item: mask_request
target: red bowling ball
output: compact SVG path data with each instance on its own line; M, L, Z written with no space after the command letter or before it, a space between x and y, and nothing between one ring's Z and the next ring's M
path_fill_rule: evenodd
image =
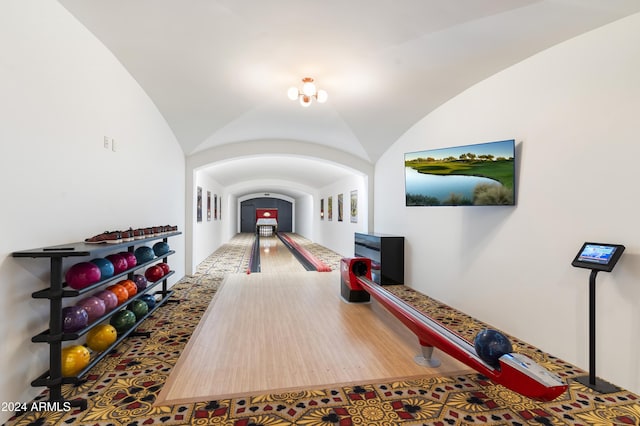
M80 262L70 267L65 275L65 279L68 285L74 289L78 290L87 287L92 284L98 282L101 278L101 272L98 266L90 262Z
M167 275L170 271L170 266L166 263L159 263L158 265L163 271L163 275Z
M149 282L156 282L160 280L164 276L164 272L162 268L159 265L155 265L150 267L145 271L145 276Z

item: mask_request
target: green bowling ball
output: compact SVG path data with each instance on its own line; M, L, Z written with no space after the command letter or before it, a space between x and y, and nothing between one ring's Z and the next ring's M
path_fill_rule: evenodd
M118 333L122 333L128 330L133 327L136 322L136 315L130 310L125 309L118 312L111 317L110 324L116 329Z
M131 302L131 303L128 308L131 312L133 312L137 320L139 320L147 314L149 310L149 308L147 304L144 300L140 300L138 299Z

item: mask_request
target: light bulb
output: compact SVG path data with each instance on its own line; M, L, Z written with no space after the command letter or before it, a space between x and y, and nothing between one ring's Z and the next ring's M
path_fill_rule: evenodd
M311 99L309 96L303 95L304 96L300 96L300 104L304 107L308 107L311 103Z
M310 82L305 82L303 85L302 91L305 95L310 96L312 96L316 94L316 87L314 83Z
M299 95L299 92L297 88L295 87L290 87L288 90L287 94L289 99L293 101L297 99Z
M324 90L319 90L316 97L318 102L321 103L325 103L328 97L328 96L327 92Z

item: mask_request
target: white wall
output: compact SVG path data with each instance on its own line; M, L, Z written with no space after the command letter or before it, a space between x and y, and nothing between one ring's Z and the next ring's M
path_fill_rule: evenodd
M296 198L294 215L295 221L295 227L294 232L310 240L314 240L313 234L314 202L314 198L310 193Z
M354 232L368 232L368 189L364 177L357 175L353 175L344 178L339 181L320 189L314 203L314 210L315 242L324 246L344 256L353 256L354 246ZM350 195L353 190L357 191L357 203L358 207L357 222L351 222L350 215ZM343 221L338 221L338 194L343 194ZM329 220L328 207L328 198L332 196L332 220ZM320 199L324 199L324 219L320 218Z
M220 202L224 200L223 187L217 182L202 172L197 172L196 177L192 200L194 204L193 211L196 212L197 194L197 187L202 188L202 221L198 223L195 214L191 219L193 223L194 259L195 266L205 259L219 247L226 240L223 235L224 231L224 222L235 219L225 216L221 216L220 207ZM210 219L208 219L207 208L207 191L210 191L211 203L211 210ZM214 201L218 206L217 215L214 205Z
M581 367L588 370L588 270L573 268L570 263L584 240L626 244L626 251L613 273L598 274L597 375L635 392L640 392L640 308L640 238L637 160L640 156L640 15L635 15L556 46L506 70L467 90L416 124L392 146L376 164L375 187L375 231L405 235L407 256L406 277L409 285ZM404 207L403 153L412 151L509 139L517 139L518 194L516 207Z
M31 299L31 293L46 287L49 279L49 263L44 260L11 258L10 252L82 240L106 230L153 225L172 224L184 230L184 204L179 201L184 199L184 156L167 124L144 92L109 51L56 2L24 0L5 0L0 5L0 196L2 206L0 213L0 282L3 288L0 304L0 333L2 340L0 351L0 401L28 401L44 389L30 387L30 381L48 369L48 345L31 343L30 338L48 327L48 305L46 301ZM184 274L184 240L182 235L169 241L177 253L169 259L176 272L172 283ZM116 140L116 153L103 148L103 135ZM13 413L2 412L0 416L0 424Z

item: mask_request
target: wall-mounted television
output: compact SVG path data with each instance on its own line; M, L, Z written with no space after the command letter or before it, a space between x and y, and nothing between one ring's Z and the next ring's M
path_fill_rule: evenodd
M515 139L477 144L405 153L405 182L406 206L471 206L475 205L492 206L515 206Z

